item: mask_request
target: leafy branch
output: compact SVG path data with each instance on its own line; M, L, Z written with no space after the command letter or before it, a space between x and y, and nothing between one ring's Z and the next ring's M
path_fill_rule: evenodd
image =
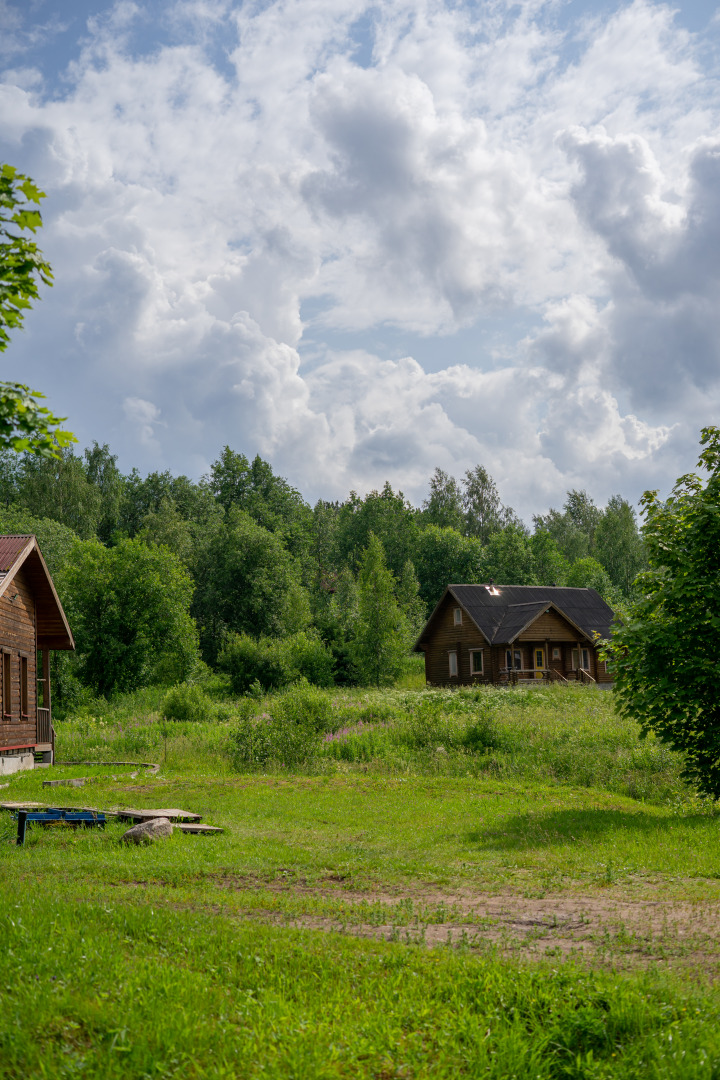
M25 313L39 296L40 283L51 286L53 282L52 270L36 243L24 234L35 233L42 224L42 216L37 208L45 195L30 178L6 163L0 166L0 351L4 351L10 342L10 330L22 328ZM0 382L0 450L25 451L47 457L58 457L61 449L76 440L73 434L59 428L65 418L56 416L46 407L38 403L45 396L22 383Z

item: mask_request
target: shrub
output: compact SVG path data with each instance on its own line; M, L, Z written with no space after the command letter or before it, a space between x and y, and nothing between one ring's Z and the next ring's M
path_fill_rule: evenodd
M161 714L164 720L197 722L211 719L215 712L213 704L207 695L200 687L195 685L182 684L172 688L164 697L161 707Z
M298 728L305 727L318 733L324 733L331 729L333 716L331 703L326 693L305 681L300 681L287 690L272 703L271 715L277 722L292 725Z
M476 753L499 749L506 749L505 744L506 740L501 737L496 725L489 715L481 715L475 721L468 726L464 734L463 742L469 752Z
M272 755L272 742L269 727L265 721L267 717L256 718L248 710L240 716L237 723L230 732L230 753L236 768L249 770L265 766Z
M320 686L330 686L333 682L333 655L319 638L310 633L300 632L282 639L265 638L255 639L246 634L234 634L229 637L218 659L219 667L229 675L233 693L240 694L247 693L256 681L265 690L280 689L304 678L310 683Z
M420 698L414 708L409 714L404 726L405 743L415 749L435 748L439 745L444 745L449 741L455 741L450 737L450 719L446 716L444 707L445 703L441 697L424 696Z
M257 716L249 699L230 735L231 754L237 767L251 769L274 765L292 769L307 767L316 756L323 734L331 726L332 712L330 701L320 690L304 682L292 687L273 701L270 712Z

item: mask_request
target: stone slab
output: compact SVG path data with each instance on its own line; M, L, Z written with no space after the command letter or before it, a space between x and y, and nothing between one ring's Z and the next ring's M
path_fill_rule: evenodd
M83 787L89 780L89 778L71 778L59 780L44 780L42 786L44 787L67 786L77 788Z
M225 832L223 828L200 823L175 823L174 828L180 831L192 834L213 834Z
M32 810L45 809L49 805L46 803L22 801L24 802L4 802L0 803L0 809L12 811L25 810L31 811Z
M35 761L34 752L31 751L27 753L15 754L0 754L0 775L8 775L13 774L19 771L32 770L35 766Z
M123 809L125 808L114 811L122 819L141 821L150 820L156 818L166 818L174 822L182 820L189 822L197 822L201 820L201 815L188 812L178 808L144 809Z

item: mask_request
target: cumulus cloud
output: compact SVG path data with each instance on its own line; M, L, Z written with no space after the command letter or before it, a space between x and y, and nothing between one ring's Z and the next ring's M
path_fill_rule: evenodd
M201 476L225 442L250 454L258 450L309 496L339 497L390 481L418 500L435 465L458 473L482 460L500 483L504 498L527 516L561 500L566 486L586 486L601 500L617 489L632 497L686 469L699 428L718 405L720 170L717 86L703 79L703 55L693 36L678 28L668 7L642 0L562 29L555 21L556 5L390 0L379 9L363 0L278 0L259 6L226 0L186 0L166 6L159 24L141 4L110 3L83 28L73 61L44 82L22 73L30 25L15 19L11 69L0 86L2 156L33 175L49 193L43 242L57 279L4 360L44 390L81 438L109 440L125 466L167 467ZM456 361L456 335L475 330L478 348Z
M607 268L610 302L583 339L569 343L561 336L549 350L550 361L565 367L590 363L607 387L618 387L636 409L658 416L682 418L684 405L695 411L702 396L710 420L720 403L720 168L720 140L705 140L690 149L683 201L670 187L647 143L637 136L608 137L605 132L572 131L563 140L569 155L581 165L581 177L570 192L581 221L603 241L611 258ZM547 336L540 335L536 345L549 345Z
M160 410L153 403L140 398L128 397L123 400L123 406L126 418L130 424L136 428L140 441L146 444L150 444L154 441L155 425L159 422Z

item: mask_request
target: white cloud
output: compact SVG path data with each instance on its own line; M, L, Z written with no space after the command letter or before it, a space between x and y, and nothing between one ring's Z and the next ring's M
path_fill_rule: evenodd
M144 444L153 444L155 433L155 428L158 423L161 412L159 408L151 402L135 397L126 397L123 402L123 406L126 418L130 424L136 427L137 435Z
M665 484L688 466L686 454L720 398L718 289L720 224L717 86L705 79L694 38L675 26L670 8L640 1L562 32L553 22L553 4L485 5L389 0L379 10L363 0L278 0L261 6L196 0L168 8L169 37L139 52L137 41L149 15L131 3L117 4L94 19L61 91L46 95L35 78L11 75L0 88L1 152L50 191L42 241L58 280L9 352L82 437L108 439L126 464L202 473L224 443L266 456L310 497L366 490L389 478L417 500L436 464L457 473L481 460L494 472L506 498L527 516L559 501L566 486L587 486L599 497ZM476 358L456 363L453 334L485 321L504 326L501 350L478 332ZM314 358L304 351L302 302L310 303ZM398 358L420 336L427 368L411 357ZM16 26L12 62L21 72L23 27Z

